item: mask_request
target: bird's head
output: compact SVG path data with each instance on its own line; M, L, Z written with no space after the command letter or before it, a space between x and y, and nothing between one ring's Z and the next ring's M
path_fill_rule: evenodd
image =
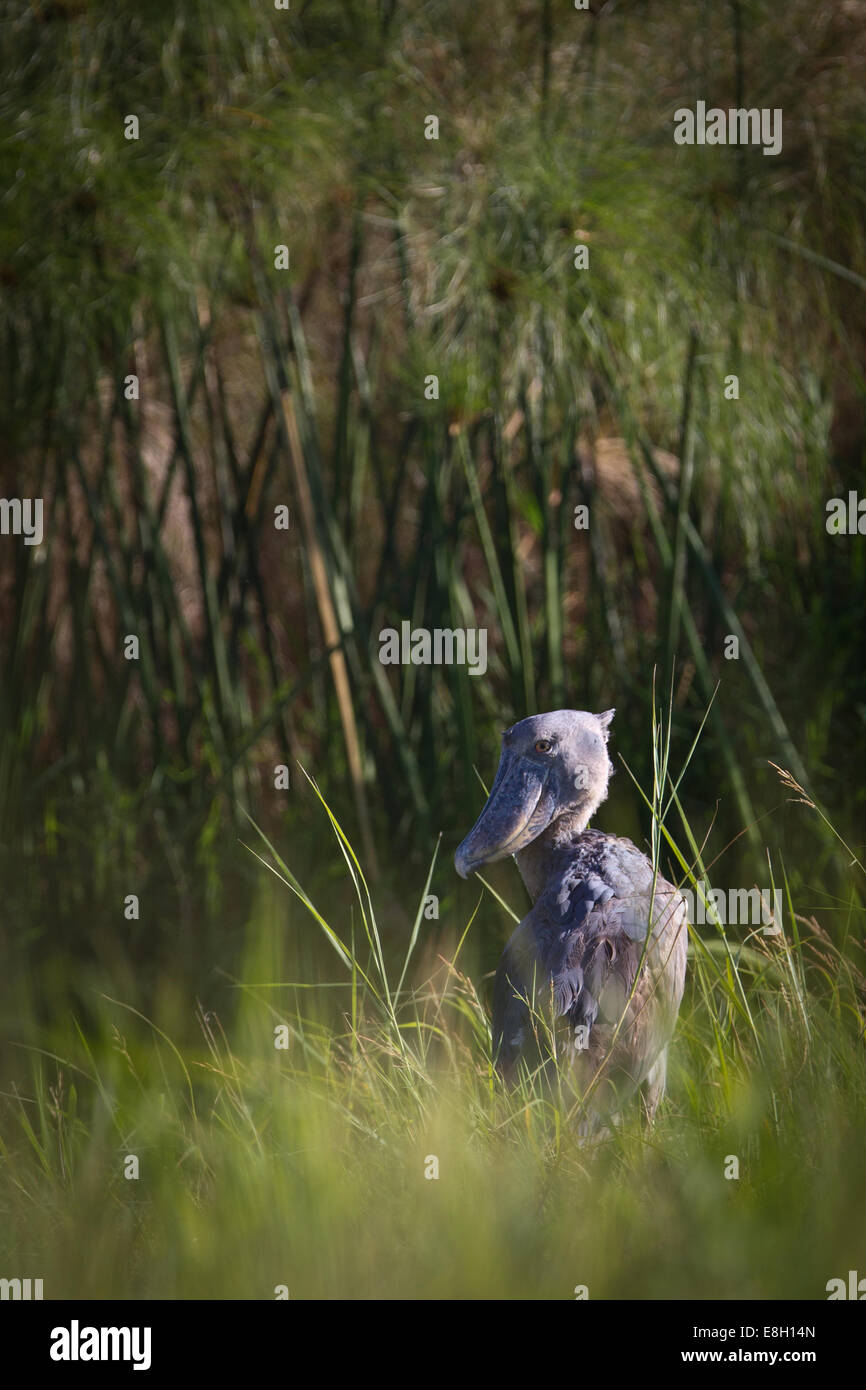
M488 800L476 823L457 850L454 864L463 878L483 865L517 853L538 837L552 823L566 814L583 829L606 795L612 768L607 751L608 730L615 710L598 714L569 710L560 710L523 719L503 733L500 762Z

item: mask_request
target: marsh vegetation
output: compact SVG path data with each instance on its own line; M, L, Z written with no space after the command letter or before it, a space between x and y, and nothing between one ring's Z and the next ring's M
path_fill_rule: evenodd
M863 485L866 8L858 3L566 6L308 0L285 11L241 4L64 3L6 10L0 68L0 474L3 496L44 499L42 544L0 535L0 945L0 1271L45 1278L46 1295L200 1297L406 1296L611 1297L822 1297L827 1281L864 1262L866 1067L863 1048L864 556L862 537L828 532L827 502ZM591 1154L575 1142L573 1098L528 1079L506 1094L489 1065L489 978L524 897L512 865L463 885L450 861L495 769L498 730L530 712L616 707L615 776L603 826L651 848L673 882L782 892L782 939L703 923L692 935L688 990L671 1057L669 1095L651 1132L636 1113ZM782 111L782 149L675 144L673 111L696 103ZM485 666L381 663L381 632L486 630Z

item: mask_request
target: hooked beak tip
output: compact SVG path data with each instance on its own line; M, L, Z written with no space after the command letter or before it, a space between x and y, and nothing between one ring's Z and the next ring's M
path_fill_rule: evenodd
M467 879L474 870L474 866L471 860L459 848L454 857L455 867L458 873L463 879Z

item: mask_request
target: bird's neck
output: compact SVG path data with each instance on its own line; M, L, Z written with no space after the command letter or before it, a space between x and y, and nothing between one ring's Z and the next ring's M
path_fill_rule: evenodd
M533 841L514 856L523 881L534 903L550 881L552 864L559 855L567 854L575 848L580 837L586 829L591 815L598 808L594 804L591 808L562 813Z

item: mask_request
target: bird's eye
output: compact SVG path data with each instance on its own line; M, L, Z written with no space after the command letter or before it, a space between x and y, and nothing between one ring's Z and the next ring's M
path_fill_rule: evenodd
M551 740L542 738L535 743L535 750L542 753L550 752L552 745Z

